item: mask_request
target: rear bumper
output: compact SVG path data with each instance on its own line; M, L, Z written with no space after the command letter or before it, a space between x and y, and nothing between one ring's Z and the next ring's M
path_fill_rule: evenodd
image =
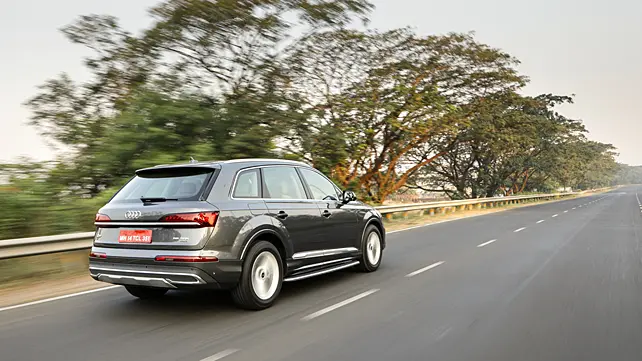
M241 272L241 261L224 261L199 263L167 262L158 262L153 259L132 257L116 257L108 255L106 259L89 258L89 272L92 278L99 281L113 284L143 286L171 289L228 289L234 287L238 282Z

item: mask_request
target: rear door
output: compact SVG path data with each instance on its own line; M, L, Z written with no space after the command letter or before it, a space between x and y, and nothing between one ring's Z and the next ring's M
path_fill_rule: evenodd
M263 183L263 196L270 215L274 218L274 222L286 231L293 246L294 253L306 252L328 248L323 236L323 218L319 209L314 201L308 198L302 181L294 166L267 166L261 168Z
M201 249L214 231L212 225L216 218L218 209L204 200L204 195L214 182L217 170L210 167L171 167L167 168L151 169L140 172L117 193L99 212L95 244L104 247L165 249Z
M301 167L299 170L313 198L320 209L325 224L323 228L324 231L322 235L330 248L343 248L355 246L360 235L358 213L348 205L344 205L340 200L340 195L336 187L332 182L319 172L313 169Z

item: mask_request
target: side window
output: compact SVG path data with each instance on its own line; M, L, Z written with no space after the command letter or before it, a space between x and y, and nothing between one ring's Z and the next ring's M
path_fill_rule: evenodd
M237 178L236 184L234 190L233 197L238 198L260 198L260 190L259 171L256 169L253 170L243 171Z
M307 199L305 191L299 176L294 167L278 166L276 167L266 167L262 169L263 175L263 179L265 187L264 192L264 198L281 199Z
M333 183L320 174L315 171L309 169L299 168L312 193L314 199L319 200L338 200L338 196L336 188Z

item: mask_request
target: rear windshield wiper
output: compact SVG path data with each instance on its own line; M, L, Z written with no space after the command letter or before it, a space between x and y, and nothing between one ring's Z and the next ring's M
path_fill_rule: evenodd
M144 197L140 197L140 200L145 203L150 202L158 202L173 201L177 201L179 200L174 198L156 197L146 197L142 196Z

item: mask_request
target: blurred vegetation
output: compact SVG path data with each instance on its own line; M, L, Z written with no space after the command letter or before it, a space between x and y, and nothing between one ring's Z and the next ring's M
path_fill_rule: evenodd
M250 1L166 0L149 10L153 23L136 35L119 26L118 19L105 15L82 16L61 30L71 42L90 48L94 54L84 61L91 78L79 83L64 73L44 82L26 105L32 110L31 122L62 154L53 162L39 163L24 159L0 167L0 239L92 230L93 215L138 168L163 163L186 162L190 156L202 161L251 157L280 157L307 161L327 174L340 185L357 191L363 200L376 204L399 192L446 192L452 199L555 190L564 187L582 189L638 180L641 174L615 162L613 146L588 140L581 120L567 118L553 110L559 104L573 103L570 96L549 94L530 96L521 93L529 78L517 72L518 60L501 50L475 41L473 34L420 35L409 29L369 30L367 19L374 7L367 0L254 0Z

